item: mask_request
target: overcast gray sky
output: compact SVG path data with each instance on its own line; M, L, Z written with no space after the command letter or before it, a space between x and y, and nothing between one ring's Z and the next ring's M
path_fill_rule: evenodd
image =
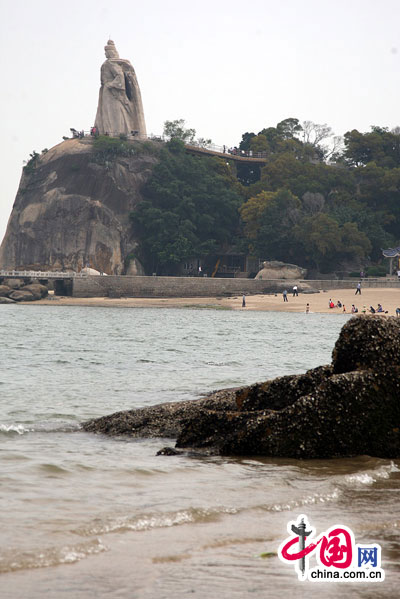
M162 133L163 121L183 118L201 136L211 138L216 144L237 145L244 131L257 131L289 117L329 124L338 136L353 128L365 132L372 125L392 127L400 125L399 79L400 65L400 0L203 0L196 2L185 0L0 0L1 17L0 34L2 82L0 100L2 129L1 152L0 237L2 241L18 186L23 162L33 150L40 151L60 143L71 127L89 129L96 114L101 63L105 60L103 47L110 36L115 42L121 57L132 61L141 88L148 133Z

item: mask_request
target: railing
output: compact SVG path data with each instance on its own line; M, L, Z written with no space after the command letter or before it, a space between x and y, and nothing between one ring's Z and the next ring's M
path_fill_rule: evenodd
M268 153L264 152L255 152L251 150L247 151L241 150L236 147L229 147L226 145L217 145L213 143L208 144L201 141L194 140L189 142L184 142L186 146L215 152L223 154L228 154L232 156L239 157L259 159L266 159ZM146 140L162 142L166 142L170 140L169 136L150 134L151 135L133 134L128 134L126 137L128 141L142 140ZM81 139L89 137L96 137L89 131L84 131L80 132L75 130L73 134L73 138ZM83 133L83 138L81 135Z
M48 271L32 271L23 270L25 271L9 270L0 270L0 277L4 277L37 278L41 279L56 278L81 278L89 276L87 273L66 272Z

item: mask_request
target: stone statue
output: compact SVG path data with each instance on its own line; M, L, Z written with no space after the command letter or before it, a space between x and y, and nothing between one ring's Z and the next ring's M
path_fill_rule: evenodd
M99 94L99 100L95 122L95 126L100 134L108 134L114 137L123 134L128 135L132 134L138 137L146 137L146 130L141 95L134 68L128 60L120 59L118 52L113 41L109 39L105 48L106 59L101 68L101 86Z

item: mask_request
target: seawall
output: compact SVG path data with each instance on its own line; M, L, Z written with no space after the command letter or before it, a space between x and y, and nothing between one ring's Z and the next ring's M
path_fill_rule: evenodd
M281 293L285 288L290 292L294 284L298 285L300 292L311 293L326 290L356 288L357 280L324 280L314 281L308 280L300 281L279 279L275 280L267 280L228 278L209 278L141 276L140 277L120 276L90 276L83 278L74 278L72 282L72 296L77 298L104 297L155 297L205 297L242 295ZM393 279L385 279L365 279L362 284L363 288L373 287L400 288L400 281Z

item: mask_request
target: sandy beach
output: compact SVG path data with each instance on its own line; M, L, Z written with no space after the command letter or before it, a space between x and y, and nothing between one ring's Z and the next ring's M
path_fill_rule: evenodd
M246 295L246 307L242 309L242 296L225 297L157 298L122 298L118 299L102 297L94 298L79 298L52 296L36 302L27 302L27 304L104 307L131 308L145 307L154 308L182 308L248 310L265 311L305 312L307 302L310 306L310 313L321 313L344 314L343 308L329 309L329 298L336 304L339 299L345 307L345 313L351 313L352 304L356 305L360 314L365 306L368 314L370 305L376 308L378 303L382 304L384 310L390 315L395 315L396 308L400 306L400 290L384 288L364 288L361 295L355 295L355 289L339 289L312 294L301 294L297 297L292 297L291 292L288 296L288 302L284 302L282 294L274 295Z

